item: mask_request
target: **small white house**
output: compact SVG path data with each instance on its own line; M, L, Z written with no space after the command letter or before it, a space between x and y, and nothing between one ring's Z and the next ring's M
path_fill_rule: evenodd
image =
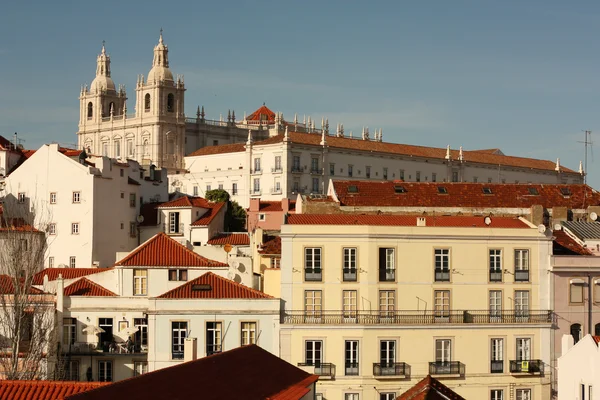
M600 349L599 347L600 337L596 336L592 336L588 334L575 344L572 335L563 335L562 340L562 356L558 358L558 400L600 400Z

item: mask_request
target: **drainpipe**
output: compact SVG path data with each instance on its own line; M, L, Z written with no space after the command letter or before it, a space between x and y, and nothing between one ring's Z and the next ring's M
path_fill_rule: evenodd
M592 278L589 273L588 275L588 332L591 336L592 334Z

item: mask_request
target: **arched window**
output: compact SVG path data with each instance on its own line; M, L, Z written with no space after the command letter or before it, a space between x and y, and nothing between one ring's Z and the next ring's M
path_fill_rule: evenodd
M143 154L145 155L149 155L149 152L148 139L144 139L143 142Z
M171 93L169 93L167 99L167 111L169 112L173 112L174 110L174 95Z
M87 106L87 118L90 119L93 117L93 106L92 102L89 102Z
M109 105L109 114L117 115L116 114L117 109L116 111L115 109L114 102L111 102Z
M151 99L150 94L146 94L145 97L144 104L144 108L146 112L150 111L151 101Z
M121 154L120 143L121 145L120 139L116 139L114 143L114 154L115 158L120 158Z
M600 323L599 323L595 325L595 330L594 328L595 334L595 336L600 336Z
M574 343L577 343L581 338L581 324L572 324L570 327L570 332L574 340Z

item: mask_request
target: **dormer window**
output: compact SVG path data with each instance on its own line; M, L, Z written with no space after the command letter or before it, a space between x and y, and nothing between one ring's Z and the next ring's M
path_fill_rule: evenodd
M492 189L489 187L483 187L482 190L484 194L489 195L493 194Z
M406 193L407 191L405 187L400 185L395 185L394 188L395 193Z
M169 218L168 233L171 234L178 234L182 233L182 228L180 225L180 217L179 212L170 212L169 214Z
M438 186L438 193L441 194L447 194L448 192L446 187L442 186Z
M570 196L571 194L570 189L567 187L562 187L561 186L560 191L563 196Z
M359 191L357 186L355 185L351 185L349 186L348 187L348 193L358 193Z
M529 195L533 195L535 196L539 195L538 189L534 187L529 187L528 189Z

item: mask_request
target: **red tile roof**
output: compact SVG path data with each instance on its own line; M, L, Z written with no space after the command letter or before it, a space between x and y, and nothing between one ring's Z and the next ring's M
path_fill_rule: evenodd
M429 376L429 375L420 381L407 391L398 397L397 400L466 400L462 397L436 379Z
M83 277L65 288L64 293L65 296L117 296L116 294L109 290L96 283L95 283L84 277Z
M278 236L271 236L273 237L266 236L262 246L262 250L258 250L260 254L269 255L281 255L281 238Z
M570 236L563 230L554 230L553 233L554 238L553 245L553 254L558 255L592 255L593 253L578 242Z
M596 344L598 345L599 342L600 344L600 336L592 336L593 339Z
M347 214L290 214L287 223L293 225L362 225L385 226L417 226L417 216L403 215L381 215ZM427 216L426 221L426 227L465 227L488 228L531 228L526 223L516 218L502 217L492 217L492 221L489 226L485 224L483 217L471 216Z
M58 151L64 155L68 157L78 157L82 151L83 150L72 149L63 147L59 147ZM22 152L25 157L26 158L30 158L36 151L37 150L23 150Z
M219 203L213 203L207 211L197 220L192 223L191 226L205 226L210 224L215 218L219 213L226 203L221 202Z
M249 345L154 371L114 383L95 390L69 397L68 400L144 399L188 400L192 399L213 400L233 399L256 400L274 399L283 400L283 397L276 397L290 388L296 388L301 382L307 386L313 385L319 377L309 374L255 345ZM286 397L285 400L298 400L302 397Z
M207 146L197 150L187 155L186 157L191 157L208 155L223 154L241 152L245 152L245 143L235 143L233 144L227 144L215 146Z
M275 122L275 113L263 104L261 107L247 117L246 120L250 122L257 122L261 121L266 124ZM261 117L265 116L266 119Z
M160 204L157 208L186 208L190 207L206 208L210 208L220 203L211 202L201 197L187 196L183 196L176 199Z
M15 290L14 291L15 286L14 285L15 279L8 275L0 275L0 294L14 294ZM31 287L29 293L32 294L43 294L44 292L34 287ZM21 279L21 283L20 287L23 287L23 282Z
M93 274L111 270L113 268L47 268L39 272L34 276L33 283L35 285L42 285L44 275L48 275L48 280L53 281L57 279L60 273L64 279L73 279Z
M80 382L29 380L14 381L6 380L0 380L0 398L4 400L62 400L71 395L88 391L97 388L111 384L104 382Z
M194 252L176 241L162 232L157 234L135 249L131 253L121 260L116 263L117 266L140 267L193 267L216 268L228 268L227 264L205 258Z
M462 207L485 208L529 208L533 205L541 205L546 208L558 207L585 208L591 205L600 205L600 193L585 184L519 184L420 182L382 181L363 181L333 180L333 186L340 205L356 207L364 206L381 207ZM571 195L564 196L561 192L562 187L568 189ZM395 186L401 186L406 192L396 193ZM485 194L482 188L490 188L492 194ZM439 191L440 186L448 191L442 195ZM357 192L349 192L350 186L354 186Z
M265 201L261 200L259 204L259 211L262 212L282 212L283 210L282 206L281 201ZM294 200L290 200L289 209L290 213L295 211L296 201Z
M253 289L217 275L211 272L208 272L199 277L165 293L157 297L164 299L273 299L273 297L257 290ZM211 289L205 290L193 290L198 285L209 285Z
M225 234L221 234L214 237L207 242L208 244L213 245L223 245L227 244L241 246L246 246L250 244L250 239L248 233L227 233Z
M291 386L272 396L267 397L267 400L293 400L302 399L305 395L311 391L310 388L311 385L316 382L314 375L310 375L302 381L295 384Z

